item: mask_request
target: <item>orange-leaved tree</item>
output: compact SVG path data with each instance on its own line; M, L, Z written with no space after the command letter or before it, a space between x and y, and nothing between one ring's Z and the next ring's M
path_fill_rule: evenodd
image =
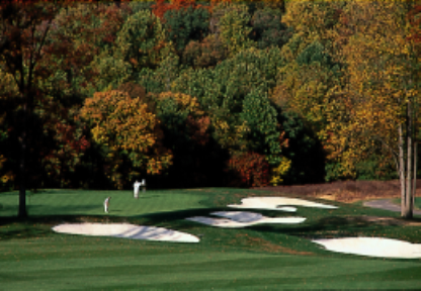
M231 158L228 162L228 172L234 176L231 183L234 186L239 186L256 187L267 186L270 181L269 163L267 161L265 156L261 154L253 152L248 152L242 153L233 154Z
M162 134L159 128L159 121L154 114L148 110L148 105L139 98L131 98L128 93L116 90L101 92L94 93L94 97L86 99L83 107L80 112L80 116L89 122L93 139L97 143L101 144L108 153L108 157L111 168L108 174L115 185L120 189L141 171L150 174L158 174L172 163L172 155L171 151L164 148L162 144ZM131 171L125 174L129 176L124 176L121 171L125 161L130 161Z

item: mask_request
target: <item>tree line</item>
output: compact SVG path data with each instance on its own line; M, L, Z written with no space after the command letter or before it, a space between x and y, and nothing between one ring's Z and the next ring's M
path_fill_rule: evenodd
M191 0L111 2L52 1L3 1L0 8L0 189L20 189L20 216L26 216L25 189L53 187L129 188L135 179L146 177L149 187L265 186L284 184L311 183L349 179L401 179L402 216L411 217L417 170L418 124L420 73L420 24L421 6L419 1L198 1Z

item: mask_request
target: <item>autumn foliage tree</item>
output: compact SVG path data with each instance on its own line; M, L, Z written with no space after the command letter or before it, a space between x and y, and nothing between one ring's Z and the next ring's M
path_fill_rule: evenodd
M173 42L176 49L179 53L180 56L189 41L196 40L200 41L200 40L204 39L208 32L209 20L209 12L205 9L198 8L194 9L191 6L188 8L173 10L168 10L164 16L164 24L168 38Z
M165 31L158 17L157 17L150 12L145 10L140 10L134 14L130 15L125 21L117 35L116 41L114 45L114 55L111 57L120 59L130 64L134 71L138 71L146 67L155 69L162 59L160 52L165 46L166 42L165 35Z
M121 66L125 68L120 59L111 62L108 56L114 52L116 36L131 11L127 4L118 6L99 3L78 2L71 5L66 5L59 10L53 22L53 25L48 37L45 52L51 56L48 61L47 65L55 72L54 78L51 80L67 94L76 95L83 99L81 96L92 95L98 87L107 86L110 82L108 74L109 68L114 66L114 70L122 72ZM99 76L102 72L102 79L99 80ZM130 63L126 67L130 68ZM98 58L103 61L101 63ZM122 45L123 48L127 47Z
M267 50L259 50L252 48L240 52L233 58L222 61L214 69L186 70L174 81L173 90L196 96L202 107L210 117L210 132L212 139L216 141L222 149L228 150L231 156L242 159L244 153L254 153L264 155L266 160L273 168L277 167L281 161L281 153L279 148L283 142L278 139L282 131L276 118L277 113L264 94L275 85L274 80L277 74L277 69L283 63L279 57L280 49L274 47ZM251 175L258 175L258 169L256 169ZM271 179L269 178L260 180L265 181Z
M249 37L250 32L251 34L252 29L249 25L252 16L248 12L248 8L242 4L231 4L222 2L214 7L213 11L217 14L218 12L223 13L217 25L217 30L222 41L228 49L230 58L232 57L242 50L248 49L254 45L254 42Z
M12 141L13 132L13 117L14 119L13 109L16 105L16 101L19 95L19 91L12 75L0 69L0 108L4 109L0 115L0 147L1 151L0 158L0 190L4 190L12 188L17 174L16 169L12 166L18 161L10 153L6 155L4 149L9 149L16 145L16 141Z
M92 98L87 98L80 112L81 117L90 123L93 140L104 147L108 155L110 165L109 170L109 174L110 178L117 187L121 188L126 185L126 181L138 176L141 172L151 174L158 174L172 164L172 156L171 151L164 148L162 144L162 132L158 129L159 122L154 114L148 110L148 105L139 98L131 98L128 93L115 90L104 92L96 92ZM130 171L120 167L124 164L124 159L128 159L131 163ZM123 175L124 172L129 176Z
M10 125L12 130L10 138L14 140L15 144L14 149L18 143L20 152L13 151L16 156L16 161L19 165L19 169L14 169L19 179L19 205L18 216L24 219L27 215L26 204L26 193L27 183L40 168L40 154L35 145L39 144L40 140L39 135L42 135L42 120L36 112L37 105L43 100L45 94L39 85L39 81L51 77L54 73L51 68L41 65L48 55L43 50L49 33L52 27L54 18L61 5L50 3L41 3L36 1L24 3L17 1L2 1L0 5L0 45L1 69L10 74L16 84L18 92L13 109L16 113L13 119L13 125Z
M246 95L243 101L243 107L240 116L246 122L248 129L246 136L248 140L248 146L249 150L265 155L269 164L275 165L279 164L281 160L281 155L280 132L277 127L277 113L275 109L271 104L267 96L261 88L257 88Z
M228 174L231 174L231 179L230 183L232 186L259 187L263 187L268 185L270 181L270 173L269 164L264 155L253 152L247 152L245 153L237 153L233 154L228 162Z
M343 105L339 99L328 95L329 90L340 84L341 68L344 64L332 57L341 49L339 43L334 43L333 39L337 32L340 14L345 3L335 1L292 1L286 3L286 14L282 16L282 21L295 32L282 48L282 55L286 64L279 69L279 76L277 85L271 92L270 97L272 101L284 111L303 119L306 130L314 131L313 138L307 138L308 143L302 145L300 149L308 148L308 152L319 152L316 147L320 140L325 147L329 142L329 135L326 130L329 122L326 118L337 119L346 118L343 109ZM325 180L329 181L340 179L353 178L353 172L344 172L341 163L332 158L324 164ZM306 172L311 170L301 162L295 156L293 165L296 169L304 167ZM316 164L315 168L321 167Z
M298 113L311 123L323 143L328 159L327 178L355 178L358 164L382 152L379 164L393 161L400 177L402 196L402 217L412 217L412 209L416 162L416 140L418 119L419 73L419 48L415 40L412 13L416 10L413 1L401 2L397 1L379 2L360 1L352 2L297 2L287 3L287 13L282 21L294 28L295 34L283 48L283 55L289 60L289 64L280 70L282 78L272 96L273 100L283 107Z
M194 68L204 68L213 67L224 60L228 57L228 50L225 46L221 39L213 34L206 37L203 41L197 41L193 40L189 42L185 49L183 53L182 59L184 64L188 65Z
M350 3L342 17L341 28L348 40L343 48L342 57L346 60L347 69L344 75L346 79L345 86L333 90L332 95L338 96L345 108L348 118L339 123L332 119L330 128L332 133L331 140L331 154L340 156L350 168L364 153L375 147L377 142L385 153L384 158L391 157L394 162L401 184L401 216L407 218L411 218L413 209L413 198L415 194L417 161L417 146L419 122L420 72L420 46L415 39L411 18L415 6L413 1L404 2L393 1L389 2L364 2Z
M174 155L173 164L168 170L169 177L167 182L176 187L181 187L186 184L196 186L210 185L212 175L215 177L219 175L218 171L215 169L220 159L215 153L209 131L211 122L210 118L204 111L197 98L190 95L181 93L164 92L155 95L157 117L161 122L164 137L163 141L165 146L170 149ZM212 169L216 170L213 173Z
M161 0L156 0L156 4L152 5L152 10L153 14L157 16L161 21L165 21L164 18L165 13L170 10L174 10L178 11L181 9L185 9L190 8L197 9L204 8L208 10L209 11L211 11L211 7L198 4L197 5L195 0L172 0L168 2L169 1Z
M252 17L251 22L252 30L250 34L251 39L255 41L259 49L263 49L273 45L280 47L287 43L292 34L292 31L285 24L281 22L282 16L282 12L278 9L274 9L267 7L263 8L256 11Z

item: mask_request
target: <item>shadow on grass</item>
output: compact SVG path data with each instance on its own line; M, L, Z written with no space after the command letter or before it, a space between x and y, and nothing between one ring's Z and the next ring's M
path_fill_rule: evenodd
M50 230L48 229L34 227L16 226L11 226L10 229L0 231L0 242L2 241L14 239L25 239L39 237L45 236L49 234Z
M151 226L162 226L162 224L169 225L186 229L199 225L183 219L194 216L208 216L211 212L225 210L225 208L212 208L210 209L193 209L178 211L158 213L135 216L129 218L125 217L102 215L65 215L43 216L29 216L28 218L22 219L15 216L0 217L0 241L14 239L23 239L50 235L52 232L51 228L56 225L64 223L81 223L85 222L110 223L130 223ZM114 212L119 210L112 210Z
M369 236L411 231L403 229L401 225L408 222L413 223L421 223L421 218L416 218L409 220L399 219L399 218L381 221L370 221L361 216L349 217L331 216L318 219L312 222L299 225L257 225L249 227L249 229L262 232L271 233L279 233L280 231L284 234L305 238L315 239L333 237L357 236L362 235Z
M43 216L31 216L26 219L21 219L15 216L4 217L0 217L0 240L5 240L15 238L28 238L51 234L51 227L58 224L65 223L78 223L87 222L110 223L130 223L142 225L173 228L183 230L200 227L213 227L195 222L184 220L187 218L197 216L203 216L212 217L211 213L218 211L240 211L225 207L204 208L182 210L167 212L153 213L128 217L119 216L97 215L65 215ZM298 216L309 217L308 220L301 224L264 224L246 227L250 230L267 233L290 235L305 238L337 237L362 233L366 234L373 230L380 231L386 228L388 231L401 228L401 224L408 221L394 217L389 221L375 222L364 219L363 216L349 216L331 215L322 217L316 212L303 213L301 214L281 213L276 211L256 210L243 210L261 213L266 216L278 217L287 216ZM421 223L421 218L417 217L409 221L412 222ZM121 212L120 208L112 211L115 212ZM87 205L87 209L92 208Z
M213 208L205 208L207 209L199 208L195 209L179 210L170 212L154 213L147 214L138 216L134 216L137 218L139 217L146 218L152 220L175 220L184 219L189 217L196 216L210 215L211 212L220 211L225 211L228 209L225 207L215 207Z
M46 213L78 213L91 211L97 209L103 208L103 206L102 205L98 205L94 204L96 205L82 205L68 206L70 205L62 206L57 206L35 205L28 205L27 208L28 212L31 214L31 212Z
M0 241L3 241L13 239L26 239L51 235L54 233L51 229L53 226L64 223L72 223L95 222L105 223L118 222L127 222L125 218L113 217L113 218L106 216L94 216L72 215L61 215L59 216L29 216L28 218L22 219L15 216L1 217L0 222Z

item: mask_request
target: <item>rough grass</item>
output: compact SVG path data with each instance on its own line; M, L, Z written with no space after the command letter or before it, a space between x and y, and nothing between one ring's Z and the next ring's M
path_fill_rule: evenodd
M0 194L0 204L8 206L0 210L0 290L64 290L87 289L92 290L157 289L176 290L199 289L335 289L417 289L421 284L421 259L406 260L373 258L328 252L309 240L313 238L352 236L378 236L402 239L421 244L421 228L417 226L383 223L359 218L369 216L388 217L400 221L397 213L330 201L324 203L338 205L340 209L332 210L299 207L296 214L273 211L257 211L267 216L289 216L294 215L307 217L306 223L295 225L262 225L239 229L226 229L214 228L183 219L195 215L207 216L211 211L231 210L224 205L240 202L241 198L251 196L266 196L268 192L236 189L205 189L200 190L147 191L142 198L135 200L130 191L84 191L50 190L34 194L29 203L31 218L25 221L19 221L14 217L17 205L17 193ZM64 221L68 222L83 221L116 222L123 221L137 224L162 226L198 235L202 241L198 244L188 244L142 241L138 240L58 234L51 231L51 227ZM112 196L111 215L103 215L102 203L106 196Z

